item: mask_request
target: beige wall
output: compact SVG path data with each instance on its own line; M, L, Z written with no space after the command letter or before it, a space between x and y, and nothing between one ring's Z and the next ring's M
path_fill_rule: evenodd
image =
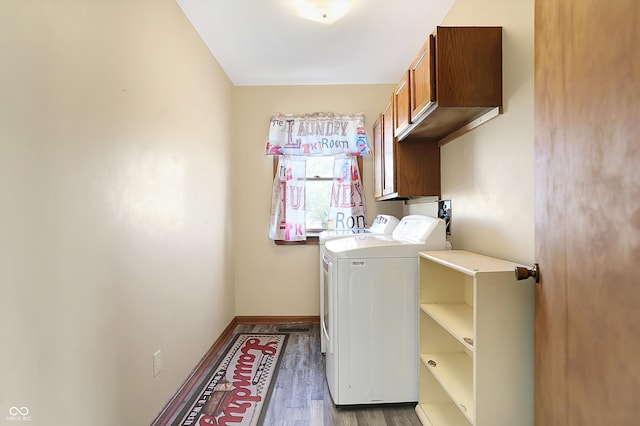
M371 127L391 94L394 85L339 85L335 86L280 86L234 87L234 189L234 218L236 307L236 315L319 315L319 303L318 246L276 246L268 237L268 230L273 176L272 157L264 155L264 151L270 116L275 112L291 113L324 111L345 112L363 112L365 116L365 126L371 140ZM402 202L375 203L372 198L372 156L364 156L363 173L368 222L378 213L402 215Z
M232 86L173 0L47 1L2 0L0 10L0 424L18 424L8 419L10 406L28 407L32 425L147 425L234 316L234 290L230 255L232 246L227 224L230 220L230 117ZM152 377L152 354L162 348L164 372Z
M368 134L394 85L233 87L173 0L30 0L4 0L0 2L0 346L0 424L4 424L10 406L29 407L33 425L138 425L148 423L235 315L318 315L318 246L276 246L267 237L273 161L263 154L268 119L273 112L364 111ZM444 25L503 25L505 114L443 148L443 197L453 199L453 246L526 263L533 260L533 0L457 0ZM372 201L372 158L366 156L363 171L369 220L377 213L401 215L426 206ZM152 354L161 348L164 372L152 378Z
M442 197L452 200L452 233L450 240L454 249L463 249L522 263L532 264L534 260L533 147L533 76L534 0L457 0L442 25L459 26L503 26L503 91L504 113L467 134L445 145L441 150L442 182ZM407 205L404 212L416 212L420 205Z

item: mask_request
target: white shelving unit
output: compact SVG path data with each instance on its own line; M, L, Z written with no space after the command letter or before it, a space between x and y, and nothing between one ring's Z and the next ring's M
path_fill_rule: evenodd
M534 280L516 281L514 270L517 264L465 251L450 250L446 251L425 251L419 253L419 355L420 359L419 378L419 400L416 411L422 423L429 426L533 426Z

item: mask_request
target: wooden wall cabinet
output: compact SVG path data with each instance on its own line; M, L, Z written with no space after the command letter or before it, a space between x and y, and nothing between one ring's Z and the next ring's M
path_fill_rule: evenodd
M393 109L395 94L389 100L379 117L373 125L374 175L374 198L379 201L425 196L440 196L440 149L436 142L419 139L408 140L399 144L394 134L395 125Z
M517 281L514 272L516 264L498 259L460 250L426 251L419 253L419 400L416 411L422 423L431 426L533 426L534 316L534 280Z
M374 197L377 201L440 195L440 146L456 138L501 113L502 105L502 27L437 27L425 42L408 69L396 87L374 127Z
M395 136L401 141L410 137L420 137L445 142L459 136L500 113L502 106L502 27L437 27L433 34L428 38L414 60L399 86L403 84L407 86L398 97L398 104Z

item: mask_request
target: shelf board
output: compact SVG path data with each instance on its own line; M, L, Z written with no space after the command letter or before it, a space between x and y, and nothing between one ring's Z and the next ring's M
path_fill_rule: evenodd
M471 426L469 421L454 404L420 404L416 406L416 412L422 423L431 426Z
M428 315L448 332L464 345L469 350L474 351L473 307L463 303L458 304L421 304L420 307L422 311Z
M455 353L429 353L420 355L422 361L452 400L460 411L464 414L468 421L472 423L475 416L475 410L473 394L473 359L461 351ZM434 361L436 365L432 365L429 361Z
M422 251L418 253L419 256L437 263L451 269L456 270L467 275L474 276L480 272L484 273L493 272L513 272L517 264L503 260L490 257L462 250L441 250L439 251Z

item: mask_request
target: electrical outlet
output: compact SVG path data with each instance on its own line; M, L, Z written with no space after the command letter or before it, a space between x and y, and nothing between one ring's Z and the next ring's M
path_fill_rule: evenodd
M153 355L153 375L154 377L158 375L162 370L162 364L161 349L158 349Z

